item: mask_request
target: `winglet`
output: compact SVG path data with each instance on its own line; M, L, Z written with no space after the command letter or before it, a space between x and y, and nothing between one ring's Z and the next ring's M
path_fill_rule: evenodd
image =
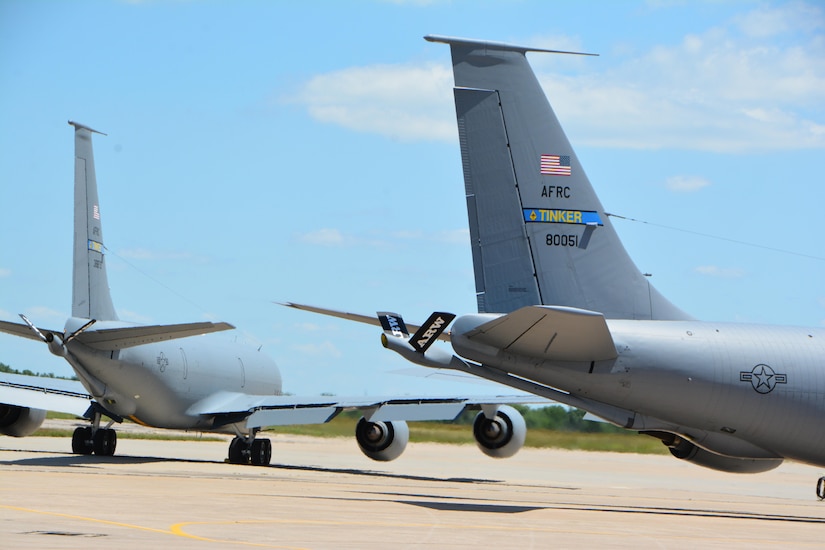
M417 331L409 341L410 345L418 352L423 354L438 338L446 329L455 317L453 313L438 312L434 312Z
M396 337L405 338L409 337L409 331L401 315L390 312L377 312L378 319L384 331L391 334Z

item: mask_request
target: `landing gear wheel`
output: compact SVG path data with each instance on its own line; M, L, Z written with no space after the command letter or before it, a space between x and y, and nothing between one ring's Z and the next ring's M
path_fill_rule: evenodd
M92 434L92 428L87 426L88 427L77 427L73 433L72 440L72 452L76 454L85 455L91 455L94 449Z
M817 482L816 488L816 492L817 496L820 501L825 500L825 477L820 477Z
M270 439L255 439L252 444L250 457L252 465L263 466L269 465L271 458L272 447Z
M240 437L235 437L231 442L229 448L229 454L228 459L231 464L249 464L250 458L250 450L248 445L244 438Z
M114 456L117 439L115 430L102 428L96 431L93 438L93 445L94 453L99 456Z

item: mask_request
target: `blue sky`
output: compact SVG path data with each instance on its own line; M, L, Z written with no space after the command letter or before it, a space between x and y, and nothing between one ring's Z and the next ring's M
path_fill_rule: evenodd
M237 337L261 344L281 367L287 391L300 394L487 393L496 389L392 374L410 364L380 346L378 329L282 308L271 301L296 301L357 312L398 311L410 322L422 322L431 311L474 312L475 299L447 46L425 42L422 35L434 33L600 53L600 58L579 58L534 54L529 57L606 210L650 223L614 222L631 256L670 300L702 320L825 326L825 247L821 222L825 193L825 10L818 2L586 1L581 2L503 1L220 2L214 1L44 2L6 0L0 4L0 205L0 319L13 320L22 312L40 326L60 329L70 311L73 135L66 121L74 119L108 134L95 137L95 155L113 300L121 318L142 323L173 323L215 318L239 326ZM18 368L69 375L70 368L37 343L0 334L0 361Z

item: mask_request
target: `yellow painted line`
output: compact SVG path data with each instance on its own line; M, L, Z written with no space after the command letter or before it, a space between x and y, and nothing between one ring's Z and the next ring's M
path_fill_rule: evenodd
M446 523L321 520L281 519L183 522L174 524L167 530L101 519L0 504L0 509L51 516L167 535L214 543L294 550L304 550L300 547L203 537L187 533L184 529L189 526L240 525L266 524L289 525L335 526L397 528L426 529L486 530L503 532L514 531L522 533L529 532L533 533L574 534L593 536L625 537L640 538L640 533L589 529L582 530L522 525L510 526L498 524L468 524ZM704 537L668 535L670 540L683 539L695 542L700 541L724 541L728 543L738 543L781 544L788 541L769 541L765 539L749 539L725 536L716 537ZM799 546L809 546L804 543L793 543ZM810 546L819 547L819 543Z
M258 543L243 541L215 539L193 535L184 531L184 527L192 525L229 525L238 524L259 523L263 524L270 523L276 523L268 520L261 521L232 521L210 522L186 522L175 524L170 527L170 531L176 535L182 537L202 541L226 544L238 544L248 546L283 549L294 550L308 550L303 547L298 547L278 545L274 545L266 543Z
M107 520L74 515L56 512L45 511L6 505L0 505L0 508L14 511L31 513L82 521L102 524L114 526L163 534L172 534L171 531L118 522Z
M114 521L62 513L46 511L14 506L0 504L0 509L44 515L79 521L101 524L130 529L151 532L166 535L178 536L203 541L213 542L225 544L231 544L292 550L305 550L298 547L256 543L241 541L213 539L188 534L177 527L188 524L184 523L174 525L168 530L154 528ZM218 523L232 523L230 522L215 522ZM199 522L204 523L208 524L208 522Z

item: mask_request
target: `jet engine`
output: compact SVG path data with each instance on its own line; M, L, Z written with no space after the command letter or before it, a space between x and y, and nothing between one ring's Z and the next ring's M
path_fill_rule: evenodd
M473 433L479 449L487 455L494 458L508 458L514 455L523 446L526 435L526 425L523 417L515 408L505 405L498 408L494 418L490 419L482 411L476 416L473 427Z
M362 452L371 459L378 461L390 461L395 459L403 453L409 440L409 428L405 421L371 422L362 417L356 427L356 439Z
M0 434L15 437L25 437L36 431L42 424L45 418L46 414L45 410L36 409L11 405L0 404Z
M661 439L663 443L667 446L674 457L711 469L732 473L762 473L776 468L784 461L780 458L771 458L761 459L732 457L719 454L704 449L677 435L662 433L647 433Z

